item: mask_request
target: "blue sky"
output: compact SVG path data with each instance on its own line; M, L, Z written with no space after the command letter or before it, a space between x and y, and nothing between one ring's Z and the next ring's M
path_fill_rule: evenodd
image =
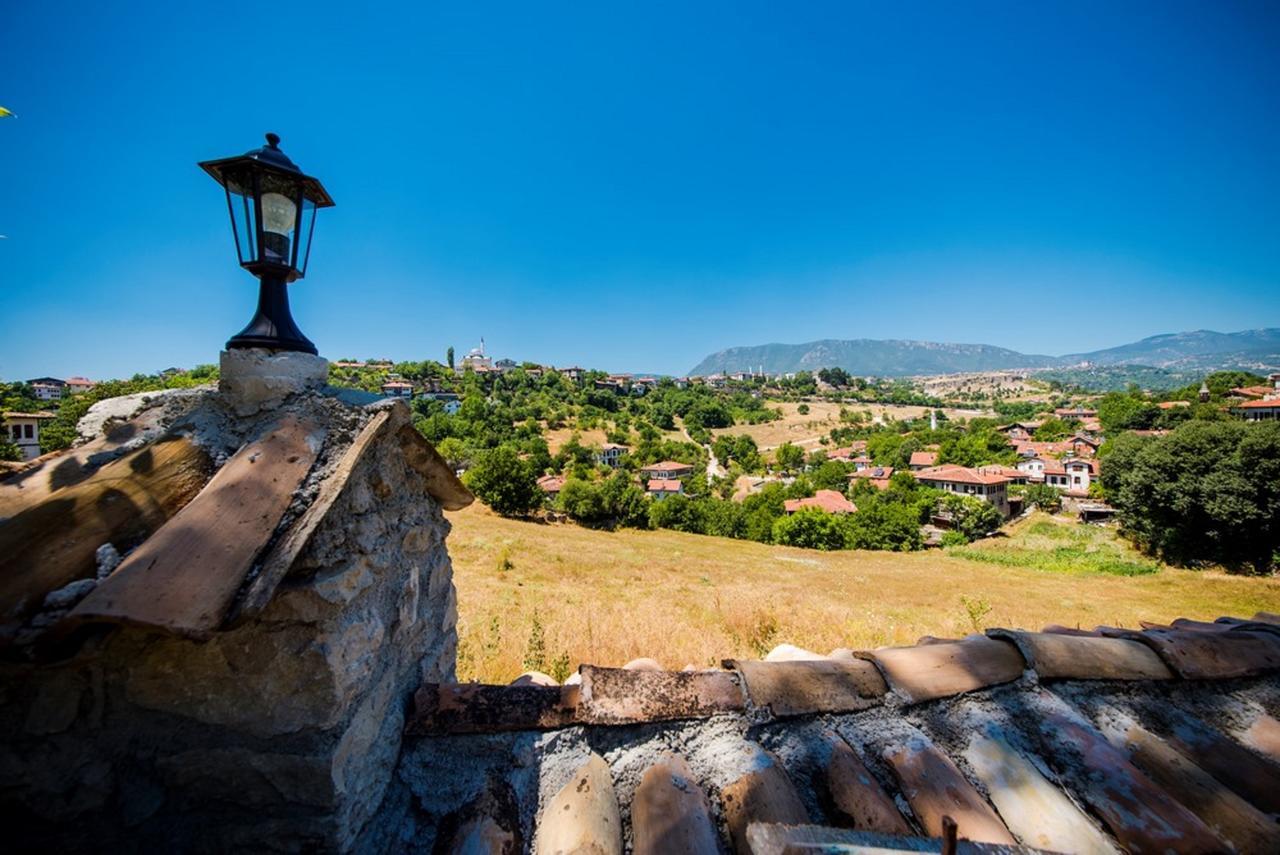
M864 337L980 342L1049 354L1111 346L1159 332L1280 326L1280 3L1018 3L374 4L64 4L6 3L0 11L0 103L18 114L0 124L0 377L109 376L209 361L252 314L254 281L237 267L220 190L194 163L255 148L270 129L294 161L323 180L338 204L320 215L309 277L293 287L295 317L327 357L441 358L449 344L462 353L484 335L494 356L616 369L683 373L707 353L731 345Z

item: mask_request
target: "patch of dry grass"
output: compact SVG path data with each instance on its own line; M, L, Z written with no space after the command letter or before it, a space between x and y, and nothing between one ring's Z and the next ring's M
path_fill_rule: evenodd
M901 419L912 419L928 413L929 408L907 405L816 402L808 402L809 412L803 415L798 412L799 403L768 401L766 406L783 410L783 419L757 425L740 425L711 431L715 435L727 434L732 435L745 434L751 436L762 450L772 449L786 442L800 445L810 452L817 447L821 438L840 425L839 414L842 407L854 411L870 411L873 418L879 417L885 422ZM991 414L982 411L943 408L949 419L966 419Z
M501 519L479 505L449 516L455 528L449 538L459 602L459 678L505 683L523 671L531 650L547 669L570 673L581 662L616 666L645 655L671 668L714 665L729 657L757 657L783 641L825 653L839 646L862 647L912 643L923 634L954 637L973 631L973 625L1039 628L1047 624L1136 626L1139 620L1167 620L1180 616L1208 619L1227 614L1251 616L1257 610L1280 611L1280 581L1164 568L1158 573L1135 577L1057 572L967 560L942 553L820 552L665 531L598 532L567 524L550 525ZM1043 534L1023 533L1038 517L1011 527L1010 543L1029 546Z

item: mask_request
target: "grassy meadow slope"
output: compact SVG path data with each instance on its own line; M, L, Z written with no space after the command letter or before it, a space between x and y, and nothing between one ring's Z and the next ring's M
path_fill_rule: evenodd
M1280 581L1166 568L1140 574L1148 563L1105 529L1081 529L1071 523L1038 515L1009 527L1009 537L969 547L965 557L946 553L820 552L666 531L597 532L569 524L545 524L502 519L478 505L449 517L455 526L447 544L453 557L459 605L459 678L506 683L532 663L563 676L583 662L618 666L635 657L651 656L668 668L716 665L723 657L760 657L777 643L788 642L824 653L836 647L908 644L923 635L960 636L980 626L1041 627L1049 623L1136 626L1139 621L1280 611ZM972 554L979 549L1008 554Z

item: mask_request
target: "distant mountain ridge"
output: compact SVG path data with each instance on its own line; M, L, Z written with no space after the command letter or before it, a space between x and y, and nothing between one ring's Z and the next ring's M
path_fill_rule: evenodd
M1221 368L1243 368L1280 370L1280 327L1226 333L1204 330L1152 336L1140 341L1096 351L1055 356L1028 354L986 344L963 344L905 340L828 339L801 344L770 344L729 348L709 355L688 372L696 376L763 369L767 373L783 373L839 367L855 375L892 377L1017 369L1057 368L1088 363L1102 365L1140 365L1171 369L1214 370Z

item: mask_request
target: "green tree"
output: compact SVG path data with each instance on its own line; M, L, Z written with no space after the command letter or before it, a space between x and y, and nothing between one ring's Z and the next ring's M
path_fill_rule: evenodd
M851 548L898 551L909 551L921 549L923 542L917 510L909 504L881 500L878 496L871 496L858 504L859 510L850 516L848 544Z
M512 447L505 445L480 453L464 476L465 485L483 502L496 512L504 516L526 515L540 505L542 496L536 482L536 476L531 467L523 460Z
M939 501L939 509L949 515L952 521L952 530L960 532L967 540L971 541L998 529L1003 522L1003 517L999 511L989 503L975 497L953 494L944 494Z
M1059 512L1062 506L1062 494L1057 488L1046 484L1029 484L1024 491L1024 498L1027 505L1036 507L1043 511L1051 514Z
M446 354L446 362L450 371L455 370L455 353L454 348L451 344L447 349Z
M816 508L806 508L788 516L779 517L773 524L773 541L779 544L819 550L837 550L845 548L847 539L844 516L831 514Z
M794 472L803 467L805 460L804 450L788 441L777 448L775 454L775 460L780 469L785 472Z
M1124 435L1109 443L1101 464L1101 479L1107 497L1117 509L1123 528L1144 550L1177 564L1219 563L1231 569L1249 568L1261 574L1273 568L1280 545L1280 421L1251 423L1190 421L1165 436L1145 438Z

